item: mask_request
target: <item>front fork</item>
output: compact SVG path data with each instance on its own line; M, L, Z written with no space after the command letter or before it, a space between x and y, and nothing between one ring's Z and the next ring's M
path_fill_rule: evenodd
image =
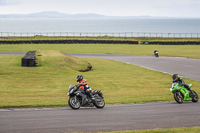
M77 96L74 97L75 102L77 102Z
M181 98L182 98L181 92L180 91L176 91L178 92L178 97Z

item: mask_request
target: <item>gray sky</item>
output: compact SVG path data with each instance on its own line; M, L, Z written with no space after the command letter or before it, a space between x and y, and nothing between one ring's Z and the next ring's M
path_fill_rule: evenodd
M200 17L200 0L0 0L0 14L25 14L46 11L55 11L64 13L75 14L79 14L92 13L105 15L112 16L155 16L178 17Z

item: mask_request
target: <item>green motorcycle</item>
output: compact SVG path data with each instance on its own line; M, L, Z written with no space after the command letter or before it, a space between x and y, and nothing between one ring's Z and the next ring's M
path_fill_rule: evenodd
M193 94L183 86L179 86L179 84L177 83L173 83L172 85L172 89L171 87L170 90L174 95L174 98L176 102L180 104L184 102L182 101L187 101L198 102L199 99L197 94L196 92L192 90ZM191 88L192 84L187 85Z

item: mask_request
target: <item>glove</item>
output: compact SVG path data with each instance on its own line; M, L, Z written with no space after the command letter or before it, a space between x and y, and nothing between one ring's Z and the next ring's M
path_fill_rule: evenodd
M87 90L87 91L91 91L93 89L90 88L88 89Z

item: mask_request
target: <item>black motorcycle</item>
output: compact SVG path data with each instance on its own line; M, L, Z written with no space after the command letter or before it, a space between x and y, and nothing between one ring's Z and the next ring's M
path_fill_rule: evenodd
M94 96L94 100L93 100L86 94L85 94L83 90L79 89L80 86L72 84L69 87L68 95L69 97L68 104L71 108L76 110L80 108L81 107L93 107L95 106L97 108L103 108L105 105L104 99L103 97L103 93L102 95L101 91L97 90L92 91L91 94Z

